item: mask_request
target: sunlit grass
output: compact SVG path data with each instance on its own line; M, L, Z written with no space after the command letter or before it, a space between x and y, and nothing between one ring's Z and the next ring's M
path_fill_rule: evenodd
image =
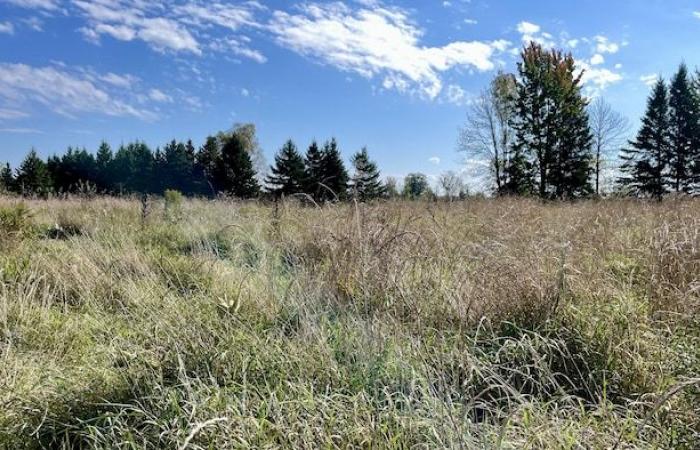
M694 448L700 439L700 283L700 201L673 201L661 205L624 201L545 205L529 200L474 200L449 204L406 202L314 208L288 203L279 207L224 201L178 200L175 204L108 198L20 202L6 197L0 201L0 448L350 448Z

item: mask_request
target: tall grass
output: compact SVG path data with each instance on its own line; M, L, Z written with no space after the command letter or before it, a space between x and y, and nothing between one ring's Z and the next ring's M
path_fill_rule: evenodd
M385 204L302 207L292 202L274 206L223 201L177 200L177 210L151 199L146 215L141 201L109 198L17 202L0 197L0 449L313 448L697 448L700 437L700 201L680 200L661 205L622 201L546 205L526 200L476 200L448 204L395 202Z

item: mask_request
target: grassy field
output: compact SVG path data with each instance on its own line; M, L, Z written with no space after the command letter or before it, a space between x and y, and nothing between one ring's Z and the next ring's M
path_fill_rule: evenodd
M441 448L625 448L699 448L700 431L700 201L669 201L661 205L624 201L545 205L525 200L475 200L452 204L405 202L313 208L287 203L276 208L252 203L186 201L169 205L117 199L26 201L0 197L0 448L9 449Z

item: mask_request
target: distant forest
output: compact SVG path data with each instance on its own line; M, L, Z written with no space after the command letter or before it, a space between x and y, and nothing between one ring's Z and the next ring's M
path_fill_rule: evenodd
M572 55L532 43L523 49L516 74L498 73L484 92L469 106L465 125L460 134L460 149L470 159L488 161L489 189L493 195L531 196L546 199L576 199L603 195L603 172L613 172L615 177L614 193L660 200L667 194L700 194L700 73L691 74L685 64L681 64L669 83L659 78L648 99L646 111L636 138L628 141L629 122L599 97L592 100L583 93L582 75ZM407 175L400 192L397 180L389 177L384 180L366 148L352 155L350 172L346 169L337 140L331 139L322 144L313 141L302 155L291 139L282 146L269 170L265 170L254 124L245 124L210 137L198 148L191 142L173 141L154 151L142 142L133 142L114 150L104 141L94 154L84 149L69 148L63 155L41 159L33 149L15 170L7 163L0 171L0 190L27 196L45 196L67 193L89 192L117 195L140 194L161 194L167 190L175 190L189 196L210 196L226 195L243 198L304 196L318 202L337 201L353 198L364 201L401 195L413 199L436 195L425 174L415 173ZM463 178L455 172L445 172L437 180L437 189L449 199L464 197L468 194Z

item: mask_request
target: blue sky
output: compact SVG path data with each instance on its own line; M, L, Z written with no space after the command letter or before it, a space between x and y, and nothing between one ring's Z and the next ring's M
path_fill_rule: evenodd
M63 152L68 145L96 148L102 139L114 145L140 138L155 148L173 138L202 142L205 136L230 127L235 122L255 122L268 160L288 137L304 147L313 139L337 138L346 157L366 144L385 175L402 176L415 170L430 174L461 168L463 157L456 152L458 131L470 99L478 93L498 69L513 70L523 41L532 40L571 51L585 72L586 93L603 96L636 124L644 106L649 83L659 74L668 77L682 59L695 68L700 50L700 2L680 0L562 0L558 1L450 0L243 1L155 0L0 0L0 159L16 164L32 146L44 155Z

